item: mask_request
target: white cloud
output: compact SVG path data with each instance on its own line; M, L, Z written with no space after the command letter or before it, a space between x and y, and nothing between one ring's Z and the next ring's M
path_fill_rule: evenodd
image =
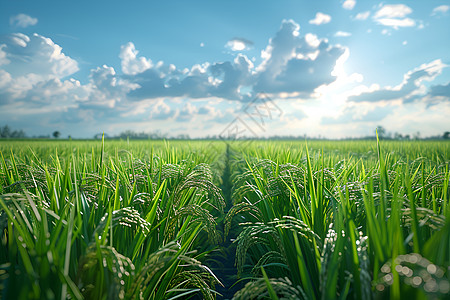
M10 39L12 44L22 47L26 47L29 42L30 42L30 38L26 35L21 33L13 33L8 36Z
M437 76L441 74L443 69L448 66L439 59L426 64L423 64L417 68L408 72L404 76L403 81L400 85L393 87L389 86L382 88L375 86L367 91L363 92L358 95L351 96L347 99L351 102L378 102L389 101L412 102L418 99L423 99L426 95L428 93L426 88L423 83L425 81L433 81Z
M248 81L251 76L250 71L254 68L253 63L244 55L238 54L233 62L229 61L209 64L209 62L192 66L191 69L181 70L176 69L175 66L168 67L163 64L158 64L145 72L129 76L130 82L139 83L140 87L132 91L128 96L137 99L164 97L188 97L197 99L211 97L217 97L236 100L240 100L243 96L239 94L239 89L241 85L248 85Z
M15 78L28 75L33 74L43 79L52 77L61 78L71 75L79 70L77 62L63 53L61 47L55 43L49 38L36 34L29 36L19 33L6 35L0 38L0 44L4 44L1 51L7 54L4 56L11 62L2 67Z
M39 108L49 106L51 106L51 110L67 109L71 107L76 107L78 101L86 101L89 93L89 86L82 86L80 82L74 79L71 79L62 81L57 78L53 78L46 81L40 81L33 85L32 88L27 91L22 100L27 107L35 107Z
M317 35L311 33L307 33L305 36L305 40L307 44L311 47L316 48L320 45L321 41L317 36Z
M123 73L129 75L135 75L144 72L152 67L152 61L143 57L137 57L139 51L135 50L135 45L131 42L121 46L120 57L121 59L121 64Z
M343 8L348 10L352 10L356 4L356 0L345 0L342 6Z
M190 102L186 102L183 108L177 112L176 117L176 121L179 122L185 122L192 121L197 114L199 110L197 106L194 105Z
M233 61L229 61L213 63L206 62L184 70L177 69L174 65L165 65L161 63L152 66L150 59L136 57L138 52L132 43L123 46L121 52L122 68L126 76L109 75L117 80L121 78L127 78L128 91L124 93L122 87L120 97L108 94L107 99L116 99L116 104L122 96L136 103L145 99L187 97L193 99L204 99L213 97L221 99L236 100L245 100L255 94L262 91L279 95L283 94L308 96L319 86L330 84L336 80L337 76L332 74L336 61L344 52L344 47L330 45L326 39L319 39L316 35L309 33L301 37L299 31L300 26L291 20L283 21L281 28L274 38L270 39L268 46L262 52L261 57L263 61L257 66L244 55L238 54ZM242 38L233 38L229 49L240 50L245 46L236 47L240 42L247 47L253 43ZM107 90L101 92L107 95ZM241 92L244 87L245 93Z
M440 5L442 6L435 7L433 10L431 15L434 16L434 15L445 14L450 10L450 6L448 5Z
M331 20L331 16L320 12L317 12L315 18L309 21L310 24L319 25L325 24L330 22Z
M5 44L1 44L0 47L0 66L3 65L9 64L11 62L7 59L6 55L6 52L2 50L7 46Z
M403 18L407 15L411 13L412 13L412 9L409 7L403 4L397 4L395 5L384 5L375 13L374 18L378 19L381 18Z
M234 51L241 51L246 49L246 45L243 43L239 41L230 41L227 43L227 47Z
M336 80L336 76L331 75L337 60L343 55L345 50L342 46L330 45L326 39L319 39L316 35L309 33L302 37L299 34L299 25L291 20L285 20L276 35L269 42L269 44L262 53L263 62L256 69L258 72L254 75L256 82L253 87L253 92L259 92L272 93L277 95L289 95L289 97L310 97L316 88L322 85L330 84Z
M425 99L429 106L434 106L432 105L443 103L445 102L450 103L450 82L449 82L445 85L436 85L430 86L430 88L426 99Z
M211 105L202 107L196 104L205 100L214 100L235 107L240 104L230 100L246 101L260 91L276 97L311 99L315 97L316 90L335 83L340 74L332 72L346 49L341 46L330 44L327 40L310 33L300 35L300 26L292 20L284 21L277 33L269 42L263 53L262 62L256 65L245 55L237 54L232 61L218 62L205 62L184 70L161 62L153 64L149 58L141 57L132 42L121 47L120 55L122 72L116 72L113 67L104 65L91 70L88 83L83 83L71 78L64 78L78 71L78 63L65 54L60 46L55 44L52 40L39 35L12 34L0 38L0 118L8 113L18 118L27 114L28 124L35 124L23 129L34 134L33 127L54 128L59 124L68 126L87 132L108 130L104 126L114 124L119 118L122 125L133 124L140 126L146 122L182 121L186 128L197 126L201 122L221 123L230 121L230 113ZM9 117L6 122L12 125Z
M426 103L420 102L415 102L407 105L397 105L393 104L387 105L382 105L366 104L350 105L343 108L339 116L333 117L325 117L317 127L321 129L322 132L326 132L332 136L348 137L356 134L362 136L374 136L376 127L380 125L386 128L389 133L397 132L403 135L407 134L411 136L419 131L423 137L439 134L440 136L446 127L450 126L450 120L447 116L450 111L450 102L443 102L438 106L429 107ZM353 132L349 134L346 132Z
M299 32L300 26L290 19L284 22L275 37L271 39L264 52L263 62L255 66L253 62L244 55L239 54L231 61L198 64L184 70L178 69L173 65L160 62L154 65L150 59L139 56L133 43L129 43L121 47L120 56L123 74L117 74L115 69L105 65L91 70L88 83L83 84L71 78L65 78L78 71L78 63L63 52L61 47L48 38L38 35L12 34L0 37L0 105L15 105L16 109L23 109L28 105L51 112L53 106L59 110L67 110L65 117L72 122L78 122L98 116L102 119L111 119L115 117L136 115L136 107L139 107L139 115L150 115L148 101L164 98L171 99L222 99L246 101L255 94L262 91L277 95L310 97L316 88L327 85L335 81L338 75L332 74L338 59L344 52L344 48L328 44L327 40L310 33L302 37ZM178 112L180 119L187 119L182 114L193 113L193 107L187 106ZM168 111L161 106L161 112L155 115L174 115L175 109ZM252 42L239 38L248 46Z
M128 82L128 81L121 78L117 75L113 67L105 65L92 70L91 69L90 80L90 87L91 89L89 99L92 104L103 106L114 107L117 103L122 101L127 98L126 94L132 90L139 88L138 84Z
M335 33L334 36L337 37L348 37L352 35L351 33L342 31L339 31Z
M241 51L250 49L253 45L253 42L244 38L234 38L230 40L229 40L225 46L231 50L234 51Z
M138 87L137 83L133 84L117 76L113 68L104 66L91 71L89 83L83 85L78 81L71 78L66 80L62 79L78 71L78 63L63 53L62 48L50 39L37 34L29 36L22 34L11 34L0 38L0 61L4 62L0 65L0 75L2 83L0 87L0 100L2 104L14 105L17 112L33 109L41 110L46 107L45 111L58 110L65 110L83 105L114 107L115 103L125 99L128 92Z
M120 53L123 73L105 65L91 70L88 83L83 83L68 77L78 71L78 64L50 39L38 35L12 34L0 37L0 119L15 127L19 124L29 124L23 128L29 135L48 129L50 133L56 128L65 134L86 136L103 131L112 134L131 128L135 130L151 130L148 128L163 128L172 135L189 132L192 136L219 133L223 127L217 129L213 126L229 122L236 108L258 92L267 92L272 99L287 99L280 102L288 105L286 120L274 125L281 134L302 128L314 128L307 134L329 134L342 137L344 131L354 136L373 132L374 125L381 125L404 132L410 128L423 128L423 134L434 134L437 129L450 124L446 116L450 111L450 83L446 82L432 85L426 84L440 74L446 65L439 60L421 66L406 73L402 81L396 86L361 86L362 76L358 74L345 75L344 61L349 56L349 50L310 33L300 33L300 26L291 19L282 23L280 28L261 53L261 63L250 60L243 54L233 55L233 60L221 62L206 62L183 69L161 62L153 64L149 58L140 57L132 42L123 46ZM395 15L394 19L402 20L408 16L407 12ZM349 36L349 32L337 31L334 36ZM409 114L420 119L420 126L409 118ZM393 25L381 28L393 32ZM13 123L18 119L23 119L25 123ZM420 109L411 114L411 107ZM387 14L381 18L390 18L392 14ZM317 120L311 123L314 115Z
M386 18L382 19L378 19L377 22L385 26L394 27L392 28L397 29L400 27L411 27L415 25L415 21L409 18L401 19L391 19Z
M450 103L443 102L438 105L430 107L426 102L415 102L408 105L398 106L393 112L393 113L387 116L384 121L390 131L396 131L404 134L408 134L411 136L417 132L420 132L421 136L427 136L439 134L440 136L450 125L450 120L448 117L450 110Z
M200 47L204 47L205 45L202 41L200 44Z
M213 119L217 119L223 117L223 113L215 107L209 104L207 104L202 106L198 109L198 113L199 115L203 115L206 117L204 118Z
M2 89L4 91L10 84L12 80L12 79L11 75L7 72L1 69L0 70L0 89Z
M23 13L10 17L10 25L18 27L25 28L29 26L33 26L37 24L38 23L38 19L25 14L21 14Z
M171 109L171 107L164 100L160 100L152 106L151 112L150 114L150 118L156 120L166 120L173 117L175 113L175 111Z
M412 13L412 9L408 6L403 4L396 4L394 5L384 5L374 14L373 19L379 24L397 29L400 27L410 27L415 26L416 22L413 19L405 17Z
M57 110L74 106L77 101L87 100L89 90L89 86L82 86L79 81L72 79L65 80L55 77L43 77L33 73L22 76L16 77L5 71L0 69L0 80L3 84L0 84L0 103L14 106L13 112L19 114L21 110L27 110L32 113L32 109L40 109L47 106L46 111Z
M358 13L355 17L356 20L366 20L370 15L370 11L366 11L364 12Z
M427 87L426 81L432 82L447 66L440 60L436 60L429 63L423 64L405 74L402 82L398 85L381 87L375 83L369 87L363 85L355 86L352 91L347 90L344 94L345 100L332 111L322 114L322 119L317 126L323 133L340 128L338 134L342 136L342 132L353 132L347 136L356 135L374 135L374 128L378 125L382 125L392 132L396 131L405 134L409 134L421 131L424 136L434 135L442 129L450 125L450 121L444 117L450 113L450 84ZM340 94L333 95L333 101L330 105L339 100ZM328 111L324 106L321 110ZM307 123L311 123L310 118Z

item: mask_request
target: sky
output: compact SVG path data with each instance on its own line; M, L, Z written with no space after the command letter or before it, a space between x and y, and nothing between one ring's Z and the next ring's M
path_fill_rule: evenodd
M112 136L127 130L150 133L157 132L170 136L187 135L194 137L233 135L260 137L283 135L340 138L374 135L375 127L382 126L391 133L427 136L441 135L450 129L450 0L408 1L332 0L318 1L297 0L223 1L14 1L0 0L0 125L23 130L29 136L48 135L58 129L62 137L87 138L103 132Z

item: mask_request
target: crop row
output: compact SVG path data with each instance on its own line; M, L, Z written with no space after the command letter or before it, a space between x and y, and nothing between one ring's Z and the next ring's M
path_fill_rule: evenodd
M340 160L335 156L318 152L313 160L306 147L304 153L292 158L292 151L272 150L261 147L249 147L243 157L235 163L233 197L234 205L228 214L225 233L236 228L231 226L233 219L238 218L240 225L237 234L236 264L241 278L252 278L235 296L241 299L252 299L257 295L273 299L340 299L403 298L410 296L417 298L445 298L450 290L449 272L450 254L450 213L448 205L448 190L449 180L448 161L443 157L430 151L430 157L420 157L410 161L404 161L393 153L384 154L380 147L375 149L377 156L376 162L350 157Z
M0 295L5 299L171 299L194 297L208 299L222 298L217 291L233 291L234 299L317 299L350 298L359 299L386 298L397 299L410 296L417 298L444 298L450 291L450 212L448 196L449 176L449 146L445 143L400 142L379 144L373 141L312 143L262 142L245 143L199 142L177 144L138 142L35 142L24 148L23 141L0 145L0 229L2 246L0 250ZM234 274L224 274L225 264L235 264Z

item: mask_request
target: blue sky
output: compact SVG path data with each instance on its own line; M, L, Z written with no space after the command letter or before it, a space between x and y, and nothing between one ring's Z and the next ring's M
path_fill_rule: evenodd
M63 136L90 137L101 131L112 135L128 130L151 132L158 131L174 136L184 133L194 137L219 134L237 119L246 121L251 134L259 136L282 135L304 135L336 138L371 135L379 124L389 131L426 136L441 134L450 129L450 26L450 1L364 1L360 0L298 1L92 1L0 1L0 125L7 124L15 129L23 129L29 136L47 134L59 129ZM280 114L267 115L263 127L251 123L246 108L263 92Z

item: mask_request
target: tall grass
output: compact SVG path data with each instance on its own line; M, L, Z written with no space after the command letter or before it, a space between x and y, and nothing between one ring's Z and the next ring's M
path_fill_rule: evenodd
M369 152L362 152L364 143L353 143L355 150L350 143L334 144L337 150L331 150L332 143L324 143L322 149L315 149L309 144L300 149L294 144L288 145L272 144L265 146L255 144L244 151L240 165L236 169L236 176L233 198L235 204L226 217L230 225L233 218L240 218L242 228L237 239L236 264L242 277L250 279L245 288L235 296L239 299L250 299L264 292L267 298L278 299L274 294L288 298L322 299L347 298L361 299L384 298L400 299L410 296L418 298L445 298L450 291L449 264L450 245L448 241L450 224L448 202L448 143L382 143L371 145Z
M247 284L234 295L234 299L356 299L445 298L450 291L450 240L449 175L450 142L347 141L331 142L274 142L232 143L210 142L87 141L31 142L9 141L0 143L0 294L3 299L152 299L221 298L216 291L223 275L217 267L214 274L208 266L218 252L218 245L225 239L235 236L237 280ZM223 194L234 203L226 203Z
M5 299L117 299L173 299L199 293L206 299L215 299L214 287L219 281L202 262L206 253L221 237L215 229L214 211L223 212L224 202L220 191L214 183L215 179L208 164L213 162L218 153L207 153L187 148L176 148L166 144L156 149L150 147L143 152L143 148L121 150L108 148L103 144L83 153L76 148L72 151L71 144L63 145L44 155L45 160L41 160L37 153L44 151L41 145L20 151L13 150L10 155L4 155L2 150L0 184L2 188L0 220L1 243L0 257L2 285L2 294ZM134 150L147 155L143 160L135 158Z

